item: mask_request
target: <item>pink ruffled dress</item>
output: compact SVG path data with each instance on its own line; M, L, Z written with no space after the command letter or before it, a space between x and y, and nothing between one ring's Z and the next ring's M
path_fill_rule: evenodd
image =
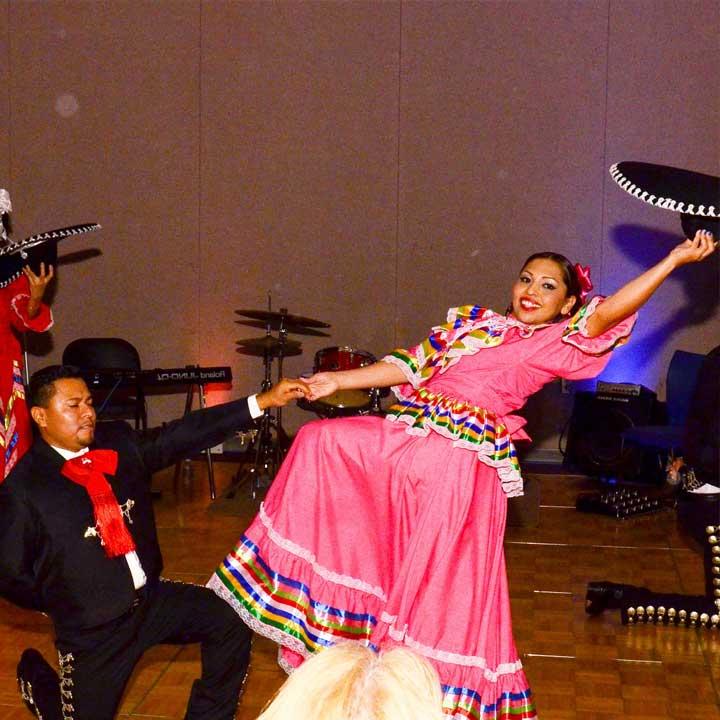
M253 630L281 644L280 663L289 671L320 647L349 640L375 648L399 644L419 652L434 664L442 680L445 712L451 717L502 720L537 717L533 700L513 639L503 545L508 496L522 495L522 479L511 439L525 438L524 420L512 414L533 393L555 377L578 379L595 376L607 363L611 349L629 337L634 316L600 337L589 339L584 335L585 322L602 298L595 298L569 322L533 327L476 306L450 309L447 324L433 329L429 339L408 351L399 350L382 359L403 369L408 383L393 389L399 399L385 418L364 416L310 422L300 430L254 521L212 577L208 585L229 602Z
M21 344L16 333L28 330L42 332L50 328L53 323L51 311L47 305L41 304L39 313L31 319L27 310L30 297L28 278L22 275L5 287L0 287L0 481L1 483L32 442L30 419L25 400L22 370L23 365Z

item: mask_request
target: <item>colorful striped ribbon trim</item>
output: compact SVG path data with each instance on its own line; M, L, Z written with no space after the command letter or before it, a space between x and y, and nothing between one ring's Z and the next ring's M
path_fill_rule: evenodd
M414 378L416 385L433 376L457 360L460 355L474 352L481 347L493 347L502 343L508 325L497 321L501 317L480 306L464 306L460 308L452 308L448 314L448 323L435 327L428 338L412 348L394 350L387 356L402 362Z
M493 412L460 400L438 393L431 392L424 387L410 392L409 396L390 407L387 413L389 419L399 420L409 425L412 431L426 433L433 430L465 446L479 451L494 464L507 464L520 476L520 468L515 449L508 431Z
M373 629L377 623L376 617L368 613L356 613L334 607L314 600L305 584L282 575L272 570L260 556L258 547L247 536L242 536L237 546L216 571L216 575L237 602L258 621L267 626L283 632L301 641L309 652L314 652L320 648L341 640L355 640L367 645Z
M454 364L464 355L474 354L482 349L495 347L503 342L507 331L512 328L516 328L522 337L529 337L537 330L546 327L550 324L528 325L519 321L510 315L501 315L489 309L476 305L467 305L448 309L446 323L432 328L431 334L422 342L408 349L396 349L381 360L396 364L404 370L408 382L415 387L419 386L437 373L441 373Z
M15 417L14 408L15 403L19 400L23 400L25 396L22 375L17 360L13 360L13 383L11 393L8 399L8 403L2 419L2 432L0 432L0 448L4 448L4 462L5 466L4 473L6 477L17 461L16 448L20 439ZM0 400L0 410L2 410L2 403Z
M8 431L13 413L14 403L19 400L23 400L25 397L23 381L19 366L17 361L13 361L13 382L10 395L8 399L8 403L4 413L3 424L6 432ZM0 399L0 410L2 403Z
M529 720L537 717L535 706L529 689L518 692L503 692L493 704L483 704L479 695L476 691L465 688L460 688L447 685L443 685L443 712L454 718L469 718L473 720Z
M600 301L593 298L593 301L585 304L579 309L569 321L565 330L563 333L563 338L565 338L584 329L586 321L586 317L593 313L589 311L591 304L593 312L599 302Z

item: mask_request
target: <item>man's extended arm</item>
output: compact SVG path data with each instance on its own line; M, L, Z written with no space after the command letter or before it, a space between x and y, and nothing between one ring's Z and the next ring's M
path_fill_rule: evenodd
M181 459L198 453L221 442L233 433L251 427L253 422L248 405L248 397L232 402L192 412L159 428L154 428L138 438L138 442L146 467L153 472L168 466ZM295 399L302 397L307 393L307 386L302 381L283 379L271 389L256 396L258 406L261 411L271 407L280 407Z

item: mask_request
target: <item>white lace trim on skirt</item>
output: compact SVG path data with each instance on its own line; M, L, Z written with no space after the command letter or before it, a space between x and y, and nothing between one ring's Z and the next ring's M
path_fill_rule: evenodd
M499 676L513 674L523 669L520 659L514 662L499 664L494 670L487 667L487 660L480 656L474 656L445 651L422 644L406 634L405 630L399 630L392 626L387 630L390 637L424 656L446 663L469 667L473 667L481 669L485 678L491 682L497 682Z
M523 669L520 659L512 663L502 663L493 670L487 667L487 661L484 657L465 655L437 649L420 643L407 635L406 630L399 630L390 624L388 633L392 639L427 657L443 662L468 667L474 667L482 669L484 678L491 682L497 682L498 677L515 673ZM211 589L233 607L248 627L254 632L298 653L307 659L312 654L299 639L280 629L267 625L256 618L239 602L216 575L213 575L206 586ZM395 621L396 617L384 612L380 616L382 622ZM288 663L279 662L283 670L290 673L293 669Z
M302 641L279 629L268 625L255 618L233 595L216 575L213 575L207 584L209 588L231 605L248 627L254 632L294 651L307 658L310 654Z
M327 581L373 595L383 602L387 602L387 597L382 588L372 585L352 576L338 574L318 563L315 555L309 550L300 546L279 534L272 526L270 518L261 503L258 516L268 532L269 538L279 547L289 553L302 559L312 566L314 572Z

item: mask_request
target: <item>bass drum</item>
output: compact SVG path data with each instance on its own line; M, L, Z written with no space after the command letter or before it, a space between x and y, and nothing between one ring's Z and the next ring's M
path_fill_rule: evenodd
M330 418L351 415L365 414L370 411L373 398L373 389L354 389L352 390L341 390L309 404L309 408L322 417ZM376 359L370 352L350 347L340 347L336 346L324 348L315 354L314 373L355 369L375 363Z

